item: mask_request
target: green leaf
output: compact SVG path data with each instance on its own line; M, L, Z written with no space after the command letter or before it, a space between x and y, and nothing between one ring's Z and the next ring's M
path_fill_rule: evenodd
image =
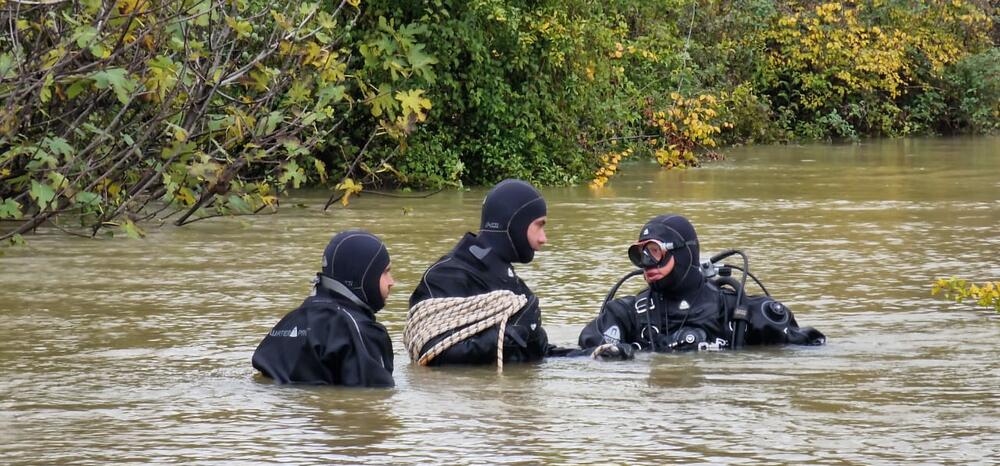
M301 16L308 16L314 13L318 8L318 3L302 3L299 8L299 12Z
M51 180L53 189L59 191L65 190L69 185L69 180L65 176L57 172L53 171L48 173L47 177Z
M67 89L66 94L69 99L73 99L85 91L90 89L90 85L94 82L89 78L82 78L74 81Z
M51 153L69 158L75 154L75 150L63 137L47 137L42 141L42 145L48 148Z
M321 110L328 105L331 104L340 102L345 97L345 86L339 85L331 85L324 88L318 92L316 106L314 107L317 111Z
M287 96L290 103L294 104L300 102L310 99L311 90L308 83L302 80L296 80L292 85L287 92Z
M388 83L384 83L380 85L378 95L373 98L371 112L372 116L379 117L385 112L390 118L394 118L396 105L391 93L392 90Z
M38 147L33 146L29 148L33 154L32 161L27 164L27 167L32 170L36 170L44 166L46 166L53 169L58 166L58 160L48 152Z
M96 28L88 24L85 24L76 29L73 36L73 39L76 43L78 47L82 49L88 47L97 36L98 32Z
M320 11L317 16L317 21L320 27L329 30L335 29L337 25L335 18L329 13L325 11Z
M3 201L0 205L0 219L8 218L17 219L21 219L23 215L21 211L21 204L13 199L3 199Z
M51 73L45 75L43 85L40 91L39 97L41 102L46 103L51 100L52 91L51 89L53 82L53 78Z
M302 182L306 181L304 170L293 160L284 165L285 170L279 178L279 182L283 184L292 183L294 188L299 188Z
M74 197L74 201L78 204L86 206L93 206L99 204L101 199L99 195L95 193L86 191L79 191Z
M110 87L115 93L119 101L123 104L127 104L131 93L136 89L138 83L128 77L128 71L122 68L110 68L105 70L93 73L89 78L93 79L98 89L106 89Z
M26 245L26 242L21 234L15 234L9 239L10 245L15 246L22 246Z
M85 8L85 12L91 15L95 14L98 12L101 5L101 0L82 0L81 3Z
M194 23L196 26L207 27L210 21L210 13L212 9L212 2L209 0L204 0L194 5L190 10L190 14L194 17Z
M5 79L14 77L16 74L15 70L14 59L12 55L8 53L0 53L0 79Z
M279 111L272 111L258 123L259 132L258 136L266 136L272 134L276 129L279 124L283 122L284 118L283 112Z
M147 234L140 228L130 219L123 223L120 227L129 238L136 239L140 239Z
M45 210L55 197L56 193L49 185L32 180L29 195L33 200L35 200L40 210Z
M228 197L227 202L228 206L232 209L238 212L243 213L248 213L253 212L251 208L244 199L237 195L233 194Z
M423 53L424 44L414 44L409 49L407 53L407 59L413 71L421 74L427 82L433 85L436 77L431 66L432 65L438 63L437 59L430 55Z

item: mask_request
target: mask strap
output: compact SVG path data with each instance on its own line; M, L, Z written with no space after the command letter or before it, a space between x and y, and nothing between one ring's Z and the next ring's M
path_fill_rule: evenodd
M340 295L346 298L363 309L368 311L374 313L370 306L364 302L354 293L347 287L340 282L336 280L321 274L317 274L317 285L327 290Z

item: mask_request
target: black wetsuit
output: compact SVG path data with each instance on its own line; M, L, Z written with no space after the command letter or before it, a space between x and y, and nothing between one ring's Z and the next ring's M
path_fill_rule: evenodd
M359 307L346 298L320 289L317 295L306 299L301 306L281 319L259 345L252 358L253 367L280 383L334 384L351 386L392 387L393 356L391 340L385 328L375 321L372 313Z
M784 344L817 345L826 342L823 334L811 328L799 328L790 310L770 297L744 297L741 302L746 308L745 325L736 325L735 318L737 296L729 287L720 288L706 279L700 270L698 237L693 225L681 215L660 215L643 225L638 242L658 241L669 249L656 268L664 267L671 260L674 264L666 276L651 284L647 290L637 295L611 301L601 313L583 329L579 337L579 345L585 349L606 343L630 345L642 350L668 351L706 348L732 348L736 329L743 327L741 344Z
M504 340L504 362L535 361L550 355L562 355L570 350L560 349L548 344L547 335L541 324L541 317L537 299L532 291L514 272L510 263L504 261L481 243L476 235L468 232L450 253L444 256L427 270L410 298L410 307L427 298L468 297L499 290L507 290L528 297L528 304L508 320ZM496 362L499 326L495 325L451 347L433 359L429 365L462 364L492 364ZM430 340L420 349L422 353L459 329L455 329Z
M641 350L670 351L704 349L723 349L732 347L734 327L733 313L737 296L732 291L702 280L698 285L680 293L670 295L648 289L636 296L630 296L610 301L605 310L584 328L579 337L579 345L585 349L605 343L619 343L630 344ZM744 337L746 345L792 344L805 345L820 345L826 341L821 332L809 327L799 327L791 311L779 302L767 297L744 297L743 301L749 312L749 323Z
M281 319L261 342L252 357L252 366L279 383L331 384L353 386L392 387L393 356L391 340L385 328L375 320L375 314L385 305L381 289L381 276L388 269L390 258L384 243L373 234L360 230L350 230L335 235L324 250L322 271L318 273L313 294L298 308Z

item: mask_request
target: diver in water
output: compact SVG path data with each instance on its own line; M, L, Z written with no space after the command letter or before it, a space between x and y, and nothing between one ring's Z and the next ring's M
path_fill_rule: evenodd
M394 282L390 272L390 258L384 243L377 237L360 229L340 233L333 237L324 251L322 269L317 275L313 291L301 306L281 319L261 342L252 357L252 365L262 373L280 383L330 384L350 386L393 387L393 354L391 340L385 328L375 320L375 314L382 308Z
M538 191L527 182L509 178L495 185L484 198L479 234L467 233L452 250L427 269L410 298L411 309L403 339L413 360L425 365L480 364L535 361L547 356L564 355L573 351L549 345L547 335L542 326L538 301L531 290L515 272L512 263L529 263L547 240L544 229L547 218L546 203ZM490 312L489 304L499 302L496 291L504 291L520 300L510 308L503 324L488 325L493 321L462 319L476 303L486 302L486 309L479 311L484 315ZM483 322L485 329L473 333L476 325ZM419 312L432 302L436 307L425 312ZM424 334L426 338L410 338L410 334ZM504 327L503 340L499 341L500 327ZM429 315L428 319L418 320L420 315ZM428 330L418 330L413 327L424 327ZM435 347L447 349L432 351Z
M628 250L630 261L641 269L649 288L637 295L606 302L599 315L583 329L579 337L579 345L583 348L597 348L592 355L605 359L628 359L635 350L664 352L705 349L738 349L745 345L791 344L806 345L823 345L826 337L815 329L799 326L788 308L767 296L744 297L743 284L727 276L712 281L703 273L699 259L698 239L693 225L681 215L663 215L654 218L643 226L638 239ZM736 251L729 251L730 254L743 254ZM706 269L715 270L710 264ZM724 267L727 274L731 269Z

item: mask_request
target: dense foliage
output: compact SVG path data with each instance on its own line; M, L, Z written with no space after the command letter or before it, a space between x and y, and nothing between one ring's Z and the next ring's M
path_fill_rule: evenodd
M918 1L876 0L839 2L752 0L709 2L690 0L462 0L301 2L246 0L88 0L77 2L0 0L0 220L15 227L0 230L0 239L13 239L45 222L74 231L118 231L141 236L140 220L188 222L207 217L274 209L283 190L304 186L330 186L344 201L368 186L438 187L489 183L512 176L547 184L606 183L625 157L650 157L668 168L695 166L720 144L993 131L1000 125L1000 56L995 9L985 0Z

